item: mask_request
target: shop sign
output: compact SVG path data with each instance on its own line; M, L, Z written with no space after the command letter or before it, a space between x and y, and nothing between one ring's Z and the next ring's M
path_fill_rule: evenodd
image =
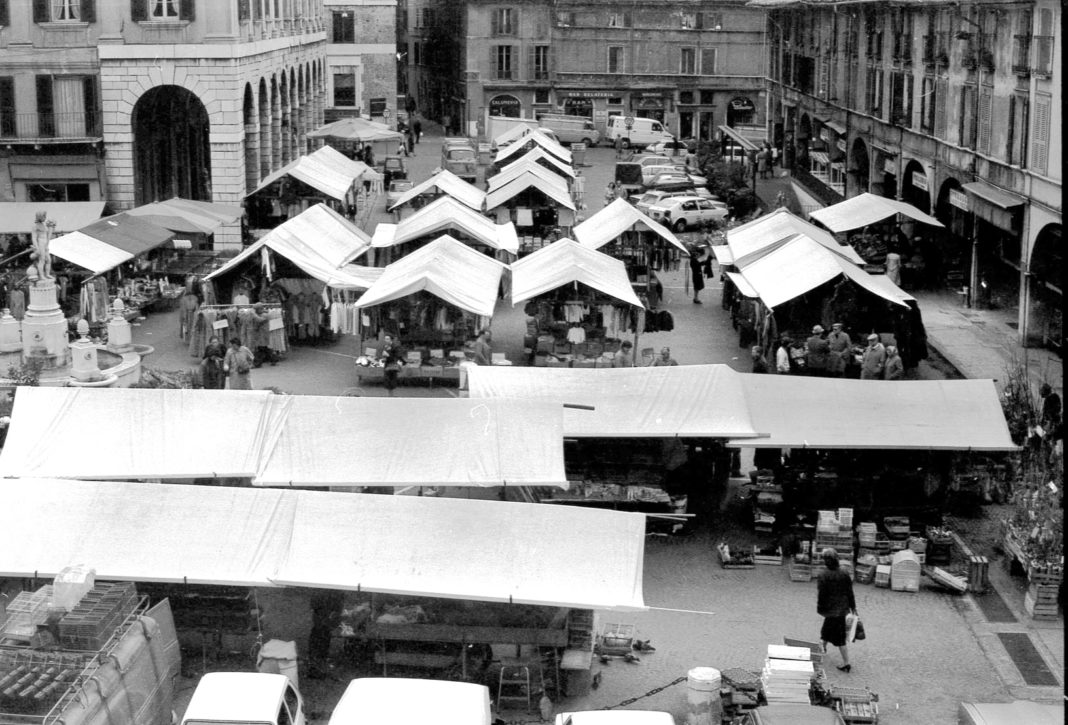
M653 98L658 99L662 98L663 94L662 92L643 92L639 95L644 99L649 98Z
M566 91L562 93L564 97L573 98L608 98L618 95L618 92L608 91Z
M883 168L885 173L893 175L897 174L896 173L896 163L894 159L890 158L884 159L884 164Z
M519 99L512 96L495 96L489 103L490 107L494 107L517 106L521 105Z
M831 141L830 133L826 127L820 129L819 138L826 143L830 143Z
M950 205L964 211L970 211L970 201L966 193L958 189L950 189L948 195L948 201Z
M929 190L926 176L923 172L913 171L911 177L912 187L925 191Z
M751 111L755 111L755 107L752 101L747 98L737 97L730 102L730 108L735 111L747 112Z
M172 244L175 249L192 249L192 241L188 239L173 239Z
M594 109L594 120L607 122L608 113L607 110Z
M213 329L216 330L225 329L229 327L228 320L226 319L221 319L213 322L212 325Z
M844 139L839 139L836 143L836 148L840 151L844 153L846 152L846 143Z

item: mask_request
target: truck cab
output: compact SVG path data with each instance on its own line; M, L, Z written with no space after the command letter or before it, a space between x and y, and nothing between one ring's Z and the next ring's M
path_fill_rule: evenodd
M450 725L492 725L489 692L487 686L462 682L393 677L387 678L358 678L350 682L331 715L328 725L363 725L382 723L393 725L426 725L430 723L446 723Z
M286 675L254 672L221 672L205 674L200 680L181 721L181 725L305 725L304 705L301 695Z

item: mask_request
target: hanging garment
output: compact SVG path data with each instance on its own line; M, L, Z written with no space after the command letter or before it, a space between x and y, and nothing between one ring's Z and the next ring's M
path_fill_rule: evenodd
M575 344L583 344L586 340L586 333L584 328L580 326L570 327L567 333L567 338L570 343Z

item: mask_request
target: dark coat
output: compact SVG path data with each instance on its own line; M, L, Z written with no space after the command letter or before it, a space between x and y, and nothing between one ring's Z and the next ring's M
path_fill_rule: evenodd
M806 340L806 365L809 370L827 370L828 364L830 353L830 347L828 341L820 336L814 334Z
M820 573L817 581L818 593L817 611L819 615L826 617L842 617L856 609L856 605L851 578L844 570L840 569L833 570L827 569Z

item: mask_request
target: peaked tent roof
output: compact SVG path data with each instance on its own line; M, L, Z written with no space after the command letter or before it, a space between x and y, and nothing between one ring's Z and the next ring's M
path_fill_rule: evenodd
M874 277L836 253L803 234L798 234L762 256L752 261L740 270L741 275L757 293L765 305L772 308L789 301L837 277L844 275L867 290L896 304L904 306L913 298L886 279L874 281Z
M908 203L880 196L866 192L831 206L811 212L808 216L817 220L833 232L842 232L867 226L901 214L921 222L938 227L944 226L938 219L925 213Z
M524 191L533 188L537 190L560 206L574 211L576 209L565 183L558 176L556 180L546 177L541 173L527 171L520 174L510 181L497 186L486 194L485 207L487 212L497 208Z
M575 281L579 282L621 301L639 307L643 306L634 291L623 262L595 250L585 247L570 239L560 239L511 264L512 274L511 300L513 305Z
M207 279L223 276L266 246L291 261L311 276L337 288L364 289L381 274L381 269L348 264L370 250L370 237L351 222L321 202L272 230L225 264L207 275Z
M434 190L457 200L474 210L481 211L486 193L447 170L442 170L429 178L413 186L413 188L401 195L395 203L389 207L389 212L410 202L421 195L430 193Z
M494 160L499 166L503 160L511 158L538 147L568 164L572 164L572 153L563 146L542 133L532 133L524 136L520 140L505 147L497 152Z
M506 265L476 250L448 235L444 235L387 266L381 277L357 302L358 307L365 308L401 298L422 291L435 295L449 304L478 315L492 317L496 304L500 280Z
M49 246L49 253L99 274L162 245L174 237L174 232L160 227L147 220L121 213L98 220L74 232L52 239Z
M508 183L525 175L533 175L555 185L559 186L565 190L569 189L570 180L554 172L542 165L524 156L515 163L509 165L487 180L487 194Z
M144 218L164 228L177 232L211 234L223 226L240 220L244 214L244 210L241 206L217 204L210 202L183 199L176 197L168 200L148 204L129 210L127 214Z
M21 388L17 391L10 434L0 457L3 477L42 477L110 480L211 478L220 477L249 478L257 486L440 486L567 485L563 460L561 408L536 401L497 401L488 406L464 399L387 399L316 396L277 396L266 391L228 392L210 390L42 388ZM108 456L95 455L100 438L83 434L107 419L110 444ZM199 446L197 455L190 456L191 447L208 440L227 440L226 446ZM344 453L359 448L358 457ZM508 424L521 419L523 426Z
M355 182L371 169L365 163L350 159L329 146L323 146L311 154L302 156L265 178L256 189L245 196L252 196L284 177L291 176L337 200L343 200Z
M804 234L857 265L864 265L864 260L851 246L840 244L831 233L795 215L787 209L779 208L754 220L730 230L726 234L728 254L730 261L725 262L718 252L716 259L722 263L744 266L746 258L759 253L781 241L796 234ZM721 245L718 249L721 254L723 250Z
M88 270L95 274L100 274L134 258L134 254L125 251L79 231L75 231L52 239L49 249L51 254Z
M397 224L377 224L372 239L372 247L387 247L405 243L435 233L457 230L483 244L515 254L518 252L518 239L514 224L510 222L500 225L451 197L446 196L437 199Z
M531 126L524 123L517 123L496 136L492 140L493 145L499 147L506 145L537 131L538 126Z
M652 231L688 255L688 250L671 231L638 210L624 199L618 198L573 228L572 234L579 243L593 249L597 249L615 240L634 225L639 224Z
M685 437L741 438L759 435L752 424L738 374L725 365L686 365L688 366L590 369L473 366L468 370L469 398L514 398L590 406L590 410L567 408L564 412L564 435L571 437L611 438L616 437L666 438Z
M18 501L22 514L0 528L0 576L53 576L72 563L91 562L99 579L263 586L299 586L589 609L644 610L642 592L645 516L633 513L501 501L212 486L28 479L3 482L5 496ZM189 537L189 521L197 521L197 536ZM144 546L146 530L152 533L152 546Z
M99 219L103 212L106 203L102 201L90 201L86 202L0 202L0 233L29 233L33 231L37 212L45 212L48 220L56 223L53 233L60 234L74 231Z
M547 152L540 147L538 147L529 151L519 158L512 161L500 168L502 174L517 165L523 164L525 162L533 162L558 174L567 176L570 179L574 179L576 174L572 167L558 158Z
M386 125L363 118L351 117L332 122L312 131L307 133L307 138L331 138L342 141L357 141L365 143L379 141L398 141L403 138L403 134L390 128Z

